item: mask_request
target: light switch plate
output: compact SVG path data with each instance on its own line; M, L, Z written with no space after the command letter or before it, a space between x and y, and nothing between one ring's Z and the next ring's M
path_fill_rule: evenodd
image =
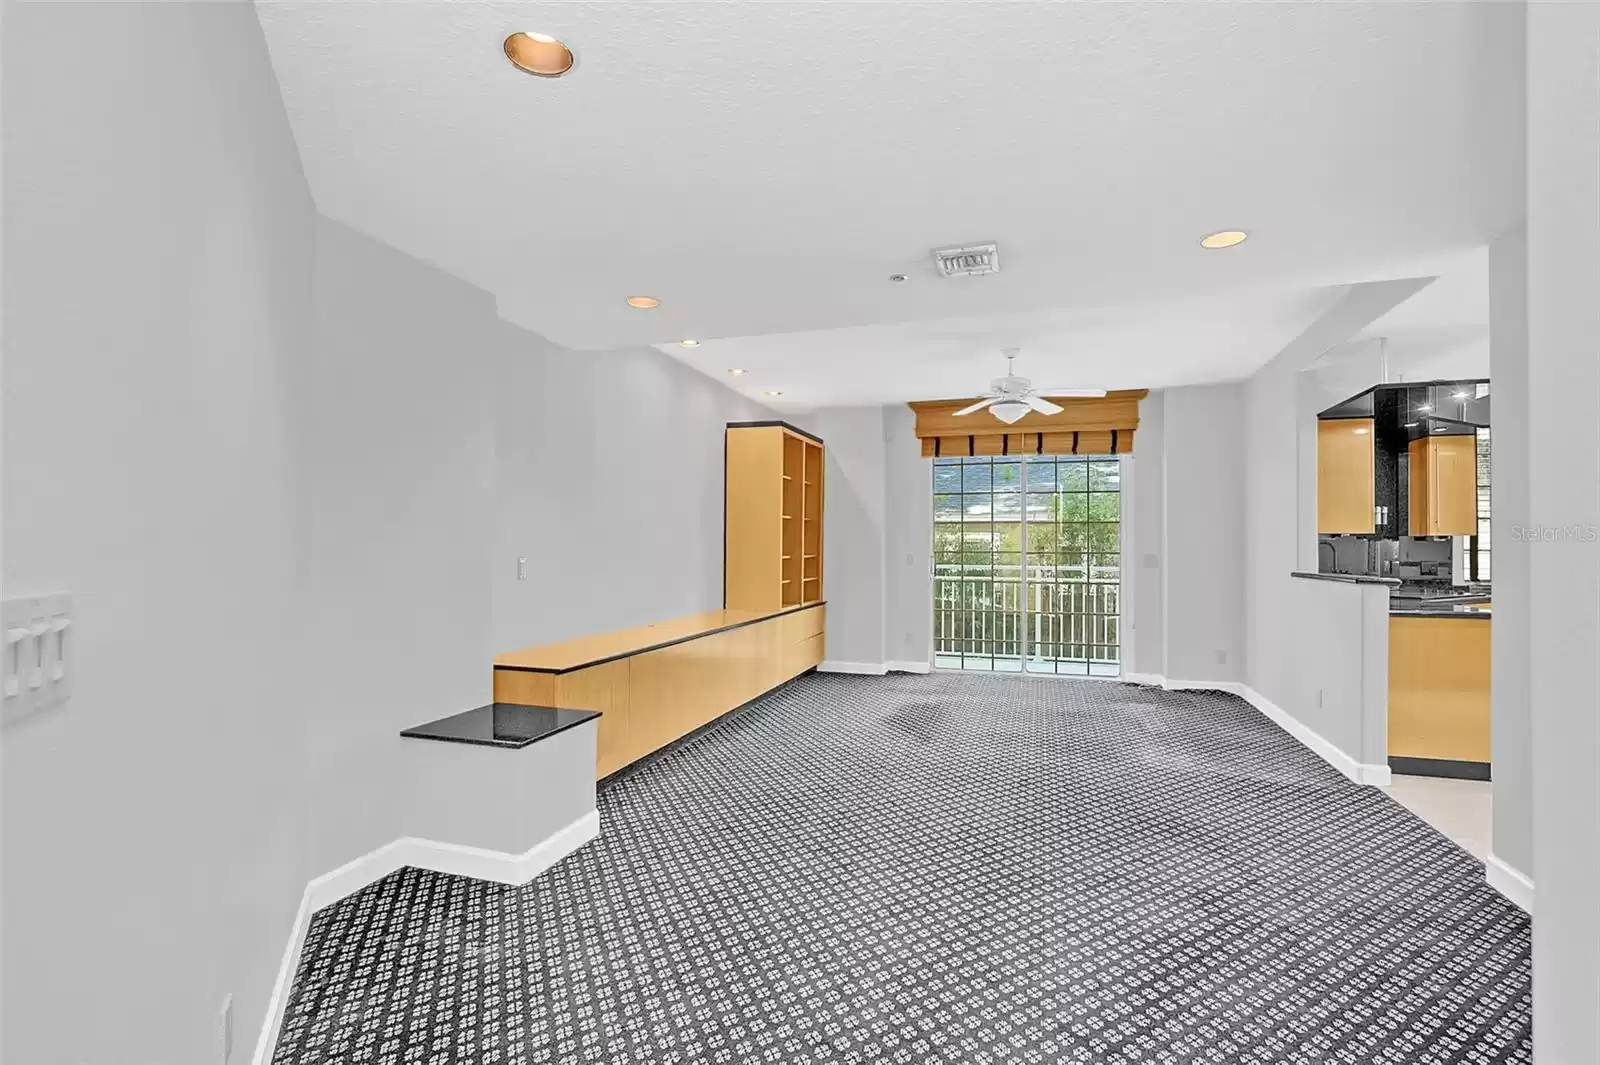
M5 641L0 646L0 723L8 724L37 711L56 706L69 698L76 669L76 634L73 628L71 593L54 593L49 595L12 598L0 601L0 631Z

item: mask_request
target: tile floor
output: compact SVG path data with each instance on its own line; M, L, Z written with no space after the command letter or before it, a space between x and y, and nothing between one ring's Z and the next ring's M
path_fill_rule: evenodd
M1391 797L1477 859L1483 862L1490 851L1492 818L1492 786L1490 782L1401 775L1395 775L1387 789Z

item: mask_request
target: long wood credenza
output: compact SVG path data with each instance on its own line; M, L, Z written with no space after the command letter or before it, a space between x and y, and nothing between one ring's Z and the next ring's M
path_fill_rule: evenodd
M495 702L600 711L597 742L597 775L603 778L686 735L821 663L823 653L826 604L814 603L766 611L724 609L495 656L493 694Z

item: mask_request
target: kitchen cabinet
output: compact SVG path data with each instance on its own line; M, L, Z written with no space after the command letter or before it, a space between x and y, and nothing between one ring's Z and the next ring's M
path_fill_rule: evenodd
M1409 477L1408 505L1409 515L1409 536L1440 536L1473 535L1477 532L1476 465L1476 436L1464 435L1435 435L1411 441L1408 447Z
M1370 418L1342 418L1338 419L1319 419L1317 456L1318 516L1318 532L1328 534L1350 533L1373 534L1375 527L1374 421Z

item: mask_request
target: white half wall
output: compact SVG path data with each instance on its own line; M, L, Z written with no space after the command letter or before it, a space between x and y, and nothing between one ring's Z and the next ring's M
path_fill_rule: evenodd
M1529 433L1533 407L1529 390L1527 297L1527 232L1522 226L1496 240L1490 249L1492 425L1491 436L1491 545L1493 598L1491 684L1491 758L1493 769L1493 841L1497 860L1528 877L1533 869L1533 817L1530 682L1531 632L1530 569L1532 542L1516 533L1529 516Z
M1528 3L1527 8L1528 393L1530 397L1528 513L1522 522L1529 545L1530 692L1533 781L1533 883L1537 891L1533 930L1533 1022L1537 1065L1565 1065L1593 1061L1600 1036L1600 845L1600 637L1600 436L1594 405L1600 390L1600 131L1600 4Z

